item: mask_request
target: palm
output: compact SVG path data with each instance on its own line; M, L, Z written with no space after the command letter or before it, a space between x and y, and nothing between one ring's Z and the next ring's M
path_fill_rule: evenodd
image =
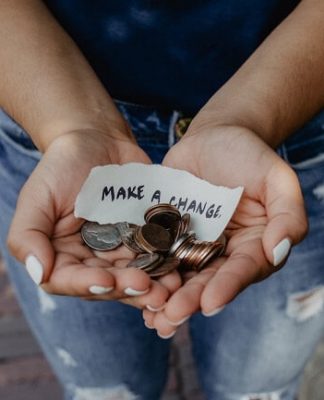
M164 160L164 164L171 167L187 170L197 176L214 184L230 187L244 186L244 193L242 199L225 232L228 239L227 249L224 256L210 263L208 267L197 274L188 276L185 283L169 300L165 311L154 316L145 314L149 324L153 324L166 335L168 332L167 321L178 321L202 308L207 313L229 302L242 290L250 284L265 278L278 269L273 267L273 258L272 251L286 228L285 223L281 223L282 216L287 214L289 224L292 218L288 211L281 211L282 201L286 204L291 199L291 215L298 209L299 221L305 225L302 200L295 175L276 153L252 133L243 128L233 127L221 127L189 133L176 145L171 149ZM300 240L304 232L302 227L295 240ZM281 198L284 191L285 199Z
M142 271L124 267L134 255L124 247L108 252L99 252L93 251L84 245L79 232L84 220L74 218L74 201L93 166L131 162L151 163L149 159L141 149L130 140L118 141L109 141L107 137L77 132L56 141L50 147L22 190L18 204L10 235L14 239L21 254L20 257L23 261L26 256L23 252L37 254L45 267L42 287L49 293L72 295L91 298L90 287L114 288L113 292L94 297L98 299L122 299L127 297L123 289L130 287L144 293L151 286L150 297L145 299L153 305L160 306L169 295L168 290L157 282L151 283L149 277ZM143 307L139 300L132 305Z

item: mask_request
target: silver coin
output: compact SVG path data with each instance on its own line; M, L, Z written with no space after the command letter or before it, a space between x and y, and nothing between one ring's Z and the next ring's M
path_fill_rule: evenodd
M123 234L122 237L122 239L123 245L133 252L138 253L143 253L144 251L141 247L140 248L134 240L134 233L135 232L131 231L127 234Z
M135 259L131 261L130 262L127 266L128 267L133 267L144 270L149 267L153 264L157 264L161 259L162 262L163 258L160 254L155 253L151 253L147 254L144 254L139 256Z
M131 223L125 222L119 222L115 224L115 225L119 232L121 236L125 235L129 235L129 234L133 233L134 229L138 226L136 225Z
M81 229L81 234L82 238L87 245L91 248L95 250L102 251L107 251L112 250L118 247L122 243L122 239L120 234L118 230L115 225L111 224L107 224L101 225L95 222L91 222L87 221L83 225Z

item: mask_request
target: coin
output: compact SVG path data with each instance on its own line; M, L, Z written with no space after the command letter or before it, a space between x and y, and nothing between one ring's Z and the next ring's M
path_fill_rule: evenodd
M192 231L190 231L180 236L172 245L169 251L169 254L173 256L180 247L181 246L185 243L190 242L196 238L195 233Z
M146 210L144 217L145 222L150 222L151 218L155 215L157 215L161 213L167 213L177 215L180 219L181 215L178 209L174 206L168 203L161 203L156 205L155 205Z
M118 230L113 224L105 224L101 225L96 222L92 222L86 221L83 225L81 229L81 235L85 243L91 248L100 251L105 251L112 250L118 247L122 242L122 240Z
M214 242L210 242L208 248L207 246L206 251L201 258L197 263L195 266L196 271L201 271L212 259L217 257L223 252L224 246L222 243L216 241Z
M149 252L167 252L170 248L173 242L171 234L165 229L161 226L156 224L151 223L147 223L141 227L136 229L134 233L134 239L137 245L142 248Z
M133 252L138 253L143 253L146 251L142 249L142 248L138 246L134 239L134 231L135 230L131 231L127 234L123 234L122 237L122 241L125 246L126 247Z
M161 203L153 206L146 210L144 217L146 224L139 226L125 221L114 224L101 225L94 222L86 222L81 229L82 238L89 247L100 251L112 250L122 243L133 252L141 254L127 266L142 269L152 277L162 276L177 268L181 271L193 271L198 272L207 266L212 259L222 255L226 247L226 239L223 234L216 241L202 241L197 239L194 231L189 231L190 223L190 214L186 213L182 216L176 207L167 203Z
M223 234L221 234L217 239L216 241L221 242L219 243L223 244L224 248L224 250L227 242L226 236Z
M159 225L163 227L170 232L171 236L175 239L179 230L179 227L181 223L181 215L176 207L167 203L163 203L150 207L145 213L144 218L147 223L153 223Z
M177 232L175 236L175 241L178 240L179 237L183 235L189 231L191 218L189 213L185 213L181 218L180 222L179 223Z
M130 262L127 266L128 267L134 267L140 269L145 270L150 267L159 265L163 260L163 256L160 255L156 253L150 253L148 254L144 254L139 256L135 259L131 261Z
M134 230L137 226L137 225L126 222L119 222L115 224L115 225L119 232L121 236L125 235L129 235L130 233L134 231Z
M180 264L180 260L174 257L169 257L165 259L163 263L162 263L156 268L153 271L149 272L149 274L151 278L155 278L163 276L173 271L178 268Z

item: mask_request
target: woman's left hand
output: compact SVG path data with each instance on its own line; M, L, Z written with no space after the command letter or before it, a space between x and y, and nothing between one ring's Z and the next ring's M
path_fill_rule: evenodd
M253 132L245 128L237 126L216 126L195 123L191 126L185 136L166 155L163 165L187 171L213 184L231 187L244 186L244 192L240 203L225 232L228 239L227 249L224 256L211 262L208 267L196 274L191 273L184 277L185 283L169 299L164 310L156 313L144 310L143 315L147 326L157 329L159 336L169 337L181 323L200 309L206 316L214 315L249 285L264 279L282 267L289 253L292 244L296 244L302 240L307 231L307 222L301 190L295 173L278 155Z

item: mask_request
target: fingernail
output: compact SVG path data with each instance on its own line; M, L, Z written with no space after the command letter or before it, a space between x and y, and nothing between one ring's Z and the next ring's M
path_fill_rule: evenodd
M213 310L214 311L206 312L202 311L202 314L206 317L210 317L215 315L221 312L225 307L226 306L221 306L223 307L219 307Z
M285 238L274 247L273 252L273 264L274 266L278 266L287 256L291 248L292 243L291 243L290 239L286 238Z
M144 320L144 325L149 329L154 329L154 327L150 325L145 321Z
M94 285L89 287L89 291L93 294L99 295L101 294L105 294L110 292L115 288L113 287L106 287Z
M33 255L28 255L26 258L25 262L26 268L30 276L35 283L35 284L39 285L42 281L43 277L43 267L39 260Z
M168 335L164 335L160 334L157 330L157 334L160 338L164 339L168 339L174 336L176 332L176 330L172 332Z
M178 326L182 324L190 318L190 315L185 317L179 321L175 322L168 320L168 323L173 326Z
M149 311L153 312L157 312L161 311L165 308L165 304L164 304L160 307L158 307L156 308L149 305L146 305L146 307Z
M149 288L148 288L145 290L139 291L141 290L136 290L130 287L126 287L128 288L124 289L124 293L129 296L137 296L142 295L148 292L149 290Z

